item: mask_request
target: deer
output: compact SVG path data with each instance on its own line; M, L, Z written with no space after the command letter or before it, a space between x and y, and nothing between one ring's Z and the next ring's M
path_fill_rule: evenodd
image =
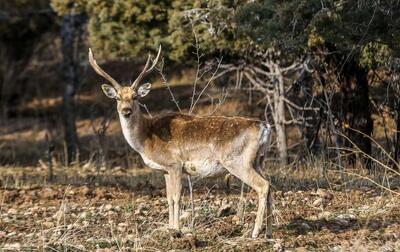
M161 44L154 60L152 60L150 53L143 69L132 84L122 85L105 72L97 63L89 47L89 61L95 72L107 80L112 85L106 84L101 85L104 94L108 97L116 100L118 114L123 135L127 142L141 157L145 165L153 169L164 171L169 217L168 228L180 231L180 205L183 175L195 176L201 178L214 177L219 175L230 174L238 178L257 192L258 196L258 209L252 234L252 238L257 238L260 234L264 218L265 210L267 210L266 225L266 237L272 237L272 196L269 182L262 173L264 166L264 160L269 144L271 127L268 123L258 120L241 117L207 116L200 116L182 113L169 113L161 115L149 116L141 111L139 100L147 95L151 88L151 83L141 84L143 78L155 69L161 53Z

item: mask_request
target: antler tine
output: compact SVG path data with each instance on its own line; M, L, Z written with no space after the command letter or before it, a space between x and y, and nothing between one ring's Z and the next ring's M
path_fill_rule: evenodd
M149 54L145 65L142 71L136 79L132 84L131 86L132 88L136 88L138 84L142 79L145 75L149 66L151 58L150 54Z
M101 75L102 76L110 82L114 87L114 88L118 89L121 87L119 83L115 80L101 68L98 65L96 61L93 56L93 54L91 48L89 48L89 61L91 65L97 74Z
M132 88L136 88L142 79L149 73L154 69L157 64L158 61L161 53L161 46L160 44L157 55L153 62L153 63L149 69L150 60L151 58L149 53L149 55L147 60L145 66L142 71L137 78L133 83L131 86Z

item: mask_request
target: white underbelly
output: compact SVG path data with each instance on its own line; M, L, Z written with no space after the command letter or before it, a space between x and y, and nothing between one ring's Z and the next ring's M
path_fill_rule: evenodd
M202 160L188 161L184 163L184 168L187 173L193 176L204 177L215 177L223 174L227 171L226 170L218 161L209 159L206 159Z
M165 167L153 161L143 154L141 154L141 156L146 166L148 166L150 168L160 170L165 170Z
M227 172L227 171L218 161L210 159L205 159L203 160L187 161L183 163L183 167L184 171L192 176L201 177L203 178L208 177L216 177L221 175ZM168 170L168 167L166 167L153 161L143 154L140 154L146 166L153 169L160 170Z

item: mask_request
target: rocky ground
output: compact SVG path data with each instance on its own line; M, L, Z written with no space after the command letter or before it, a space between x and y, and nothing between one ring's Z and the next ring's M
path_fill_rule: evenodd
M22 189L8 189L4 188L0 190L0 250L5 251L135 251L186 250L213 251L380 251L400 251L400 223L399 196L369 187L354 189L332 190L334 189L274 190L274 210L273 239L268 240L263 237L254 240L249 238L256 213L257 199L256 194L250 191L245 193L245 203L241 204L239 189L235 187L229 195L223 190L207 186L196 188L194 195L195 215L194 228L190 228L192 215L187 189L185 189L182 207L182 229L180 233L167 229L168 216L165 190L151 187L141 190L107 186L71 186L49 185ZM244 215L239 214L244 208Z

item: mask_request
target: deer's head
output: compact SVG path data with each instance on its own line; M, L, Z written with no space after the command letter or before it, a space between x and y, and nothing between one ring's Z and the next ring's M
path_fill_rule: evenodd
M161 51L161 44L160 46L157 55L150 67L151 56L149 55L145 66L142 71L133 83L128 85L121 85L101 68L98 65L96 61L93 56L91 49L89 49L89 61L94 70L100 75L110 82L111 85L106 84L102 84L102 89L106 96L113 99L117 99L117 107L119 114L125 118L128 118L139 109L137 100L142 97L146 96L149 92L151 87L151 83L140 84L143 78L154 69L159 59Z

